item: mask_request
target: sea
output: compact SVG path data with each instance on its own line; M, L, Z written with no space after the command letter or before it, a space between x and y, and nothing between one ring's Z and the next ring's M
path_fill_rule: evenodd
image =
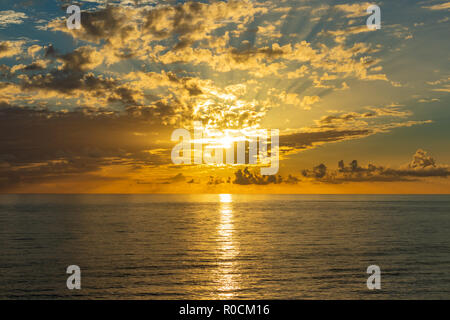
M228 300L255 299L450 299L450 195L261 195L205 194L201 195L0 195L0 299L163 299L167 300L204 299ZM66 280L72 275L66 271L69 266L79 266L81 289L69 290ZM367 272L369 266L379 267L380 289L369 289L367 281L372 274Z

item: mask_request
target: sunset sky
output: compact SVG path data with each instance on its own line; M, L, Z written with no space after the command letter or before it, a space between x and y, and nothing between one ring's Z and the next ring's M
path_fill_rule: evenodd
M371 2L357 1L185 1L125 0L107 1L2 0L0 9L0 193L450 193L450 54L450 2L404 0ZM276 129L280 131L280 170L276 176L261 176L259 165L174 165L170 154L176 143L171 141L171 132L182 127L192 131L194 121L200 121L208 128L221 130ZM74 3L81 7L81 30L71 30L66 27L66 7ZM381 30L370 30L366 25L367 9L372 3L381 7Z

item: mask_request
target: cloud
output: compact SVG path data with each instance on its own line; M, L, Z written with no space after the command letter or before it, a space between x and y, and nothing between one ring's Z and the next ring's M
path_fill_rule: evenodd
M429 85L434 86L441 86L443 87L437 88L433 88L432 91L441 92L450 92L450 77L445 77L434 81L430 81L426 83Z
M349 47L342 45L329 47L323 43L313 44L306 41L281 45L275 42L258 48L259 41L255 43L235 41L254 24L256 18L269 14L273 5L249 1L218 1L209 3L189 2L181 4L138 6L108 5L89 9L82 14L82 30L69 30L65 24L65 19L56 19L49 23L49 30L60 31L82 41L82 46L63 54L50 45L41 51L39 45L28 48L28 56L33 58L33 63L12 66L15 79L7 84L12 87L19 83L21 94L9 99L8 103L22 103L26 100L47 103L49 99L59 99L61 104L78 107L122 109L134 114L150 114L159 117L164 124L184 123L196 120L211 122L211 126L222 127L257 127L272 106L269 99L259 100L259 94L241 94L229 93L212 80L199 76L206 73L206 77L212 78L206 67L218 72L234 72L241 77L262 78L272 76L280 78L294 78L308 75L316 88L348 88L339 78L354 78L366 80L388 80L384 74L373 74L369 69L381 62L367 55L372 52L368 44L357 43ZM320 101L319 94L301 95L290 91L283 98L287 104L293 103L307 110ZM141 71L122 72L130 66L142 64ZM263 82L255 81L253 90L262 90ZM114 71L105 72L106 67L112 67ZM244 83L233 83L242 87ZM249 73L243 76L240 71Z
M355 129L351 130L327 130L308 132L300 132L282 135L280 137L280 152L289 154L314 147L321 144L341 141L365 137L374 133L371 129Z
M165 142L159 141L159 134L170 136L171 128L153 124L143 117L137 117L126 114L83 110L68 112L57 112L44 109L28 108L12 106L5 103L0 103L0 135L8 139L0 139L0 162L3 163L0 175L7 178L3 183L2 188L7 189L18 183L35 182L43 182L53 179L63 178L77 174L98 174L103 167L120 165L132 168L136 166L152 167L171 164L170 151L172 145L169 141ZM162 150L161 152L150 152L155 149ZM142 135L135 134L142 131Z
M365 3L345 4L335 5L334 8L339 11L344 12L345 12L345 17L348 18L356 18L364 16L368 15L367 14L367 8L372 4L368 2L363 2Z
M370 111L362 113L355 112L341 113L342 114L324 116L320 119L316 120L316 124L320 127L325 128L336 128L338 127L343 128L349 125L353 126L357 125L362 126L366 126L367 122L364 121L381 117L395 117L404 118L412 115L412 112L408 110L401 110L400 107L402 106L394 105L382 107L366 107ZM372 126L373 129L376 128Z
M350 112L327 115L315 121L315 125L296 130L286 131L280 135L280 151L282 155L289 155L307 149L313 148L319 145L367 137L376 134L389 132L395 128L408 127L431 123L431 120L421 121L413 121L393 122L381 123L378 118L396 119L394 118L405 118L413 114L408 110L403 110L401 105L392 104L384 107L367 107L368 112Z
M14 24L21 24L25 21L23 20L28 18L26 14L21 12L17 12L12 10L9 10L5 11L0 11L0 28L4 28L9 25Z
M184 173L179 173L169 178L161 179L164 181L159 183L160 184L172 184L181 183L186 181L186 177L182 174ZM143 182L139 181L140 184L143 184ZM150 183L152 183L151 181Z
M427 152L421 149L418 149L413 157L413 160L408 165L409 168L414 169L419 169L434 168L436 167L435 160L430 156L428 156Z
M235 179L233 180L233 184L242 185L259 185L280 184L283 182L283 178L279 175L262 176L258 173L249 171L248 166L244 169L240 169L235 172ZM293 176L289 176L286 183L292 184L296 184L299 180Z
M432 90L434 91L441 92L450 92L450 85L446 85L446 86L442 88L438 88Z
M413 113L399 106L373 106L369 107L331 106L349 111L324 115L318 106L330 104L329 95L344 103L353 92L334 92L348 87L365 89L365 81L387 81L378 86L393 84L384 73L379 56L386 53L377 41L352 42L340 41L350 34L356 35L367 31L364 25L365 4L311 7L299 6L278 8L291 3L271 1L140 1L139 6L128 1L110 1L108 5L99 0L92 0L83 5L81 30L68 30L64 12L54 19L54 12L49 12L47 29L34 33L41 38L22 41L4 41L0 43L0 58L11 58L0 64L0 92L1 132L11 143L0 142L0 146L7 156L0 166L24 178L34 175L34 181L57 177L49 172L69 173L86 168L85 174L95 175L105 167L119 165L131 168L169 165L170 161L168 138L172 129L191 126L193 121L200 120L209 128L231 129L258 128L274 124L282 126L280 140L282 156L324 144L366 137L398 128L423 124L431 121L405 121ZM296 183L298 178L291 176L273 180L242 171L242 181L252 183ZM277 113L277 106L288 105L286 110L301 114L293 106L306 110L315 109L306 118L298 121ZM448 81L433 85L430 90L447 90ZM309 15L320 13L319 22L310 22ZM51 38L59 45L44 45L43 41ZM212 183L227 183L226 178L213 178ZM335 20L336 16L351 17L354 21ZM304 128L298 128L298 123L306 123ZM288 120L294 127L287 130ZM362 26L355 26L360 19Z
M415 181L421 178L431 178L435 177L446 178L450 176L450 166L446 165L438 165L434 159L421 149L418 149L411 162L397 169L370 164L366 167L360 166L357 160L353 160L349 165L345 165L342 159L338 164L338 170L331 170L327 168L325 164L321 164L311 169L303 170L302 175L307 178L320 182L327 183L366 182L386 182L409 181Z
M240 24L246 22L256 14L268 10L258 6L250 1L233 1L216 1L208 4L194 1L190 1L182 4L170 5L134 7L115 6L111 5L99 10L83 12L81 22L82 30L66 30L63 19L58 19L49 23L49 29L70 33L73 37L96 43L105 40L108 46L117 52L125 46L134 52L153 41L160 41L170 39L175 41L171 49L176 51L185 48L198 41L205 40L211 40L214 31L231 23L236 23Z
M290 174L289 173L288 177L283 180L284 183L291 184L298 184L300 181L300 179Z
M352 35L374 31L373 29L369 29L368 27L364 25L365 26L356 26L350 27L346 29L336 30L329 30L321 32L320 34L325 34L335 36L336 38L335 37L336 42L340 42L341 43L345 40L347 35Z
M84 71L93 69L99 65L103 62L103 58L101 54L95 48L87 46L76 48L73 52L59 56L58 59L63 62L63 70L74 71Z
M301 101L301 106L306 110L310 110L312 105L320 101L320 97L318 96L304 96L302 102Z
M305 110L310 110L312 105L320 101L320 97L318 96L305 96L301 99L298 94L294 93L287 93L283 90L278 96L283 103L291 105L294 105L298 107L302 107Z
M14 74L19 71L40 70L45 72L18 75L19 85L12 82L3 84L20 90L22 95L10 96L8 102L14 102L23 98L45 100L50 98L75 99L72 103L79 106L97 108L101 107L115 109L117 105L123 108L126 112L140 116L144 115L153 116L162 123L171 124L175 123L190 124L195 120L207 121L211 126L220 127L251 127L258 123L268 110L263 104L255 101L246 101L239 98L245 94L246 84L237 84L223 88L218 87L210 80L205 80L195 77L181 77L172 72L161 71L161 73L136 71L120 76L106 76L86 70L98 65L102 58L90 47L81 47L72 52L61 55L52 47L48 47L46 55L51 51L51 58L62 64L48 71L43 69L48 65L50 60L37 60L29 65L16 65L11 70Z
M430 6L425 6L422 8L426 8L426 9L435 11L438 10L450 10L450 2L444 2L446 3L437 4Z
M210 176L208 181L207 184L208 185L219 185L225 183L225 182L222 178L218 177Z
M32 57L33 59L37 53L38 52L42 50L43 48L42 46L38 45L33 45L31 46L27 49L27 51L28 55Z
M238 47L233 47L231 36L239 36L243 29L259 15L267 14L269 5L250 1L218 1L207 4L196 2L187 2L183 4L136 8L119 6L111 6L95 11L82 12L82 30L70 30L65 27L64 20L58 19L49 23L49 29L71 34L75 38L99 44L105 42L101 51L108 65L130 58L167 64L188 63L195 65L204 64L216 71L227 72L239 70L248 71L250 75L259 78L270 76L285 77L284 72L288 72L291 79L297 73L287 68L287 63L292 62L303 63L299 67L297 77L305 72L306 62L315 69L343 77L354 77L366 80L388 80L385 74L370 74L367 69L380 61L360 56L370 51L366 44L358 43L348 49L341 45L329 48L323 43L315 49L306 41L280 46L277 42L260 48L244 42ZM272 34L262 33L258 36L273 40Z
M24 45L25 41L4 41L0 42L0 58L12 57L18 55L23 52L22 51L22 46Z

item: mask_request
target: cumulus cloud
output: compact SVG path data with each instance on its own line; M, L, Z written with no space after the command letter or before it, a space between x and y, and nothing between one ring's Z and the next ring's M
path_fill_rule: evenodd
M382 61L378 56L382 46L369 41L348 43L323 38L330 35L336 39L365 32L364 28L330 22L324 32L317 34L318 27L300 28L294 32L286 27L295 14L316 14L343 16L355 19L366 14L364 4L286 7L289 3L272 1L163 1L142 0L136 5L130 1L111 1L91 0L83 5L81 30L69 30L63 13L51 17L45 29L40 29L39 34L47 33L43 38L0 42L0 58L7 58L0 65L0 93L2 134L12 143L0 142L7 156L0 165L7 172L15 172L10 181L25 179L33 174L35 181L51 176L50 171L61 174L85 170L85 174L94 174L104 166L121 165L134 167L163 166L170 163L170 145L165 145L172 129L189 126L197 119L210 128L230 129L259 128L273 123L267 116L281 106L297 113L314 108L315 119L305 119L306 127L281 130L280 149L283 156L323 144L361 138L403 127L424 124L430 121L405 121L413 113L398 106L375 107L324 115L314 106L325 105L328 93L348 88L359 80L370 81L386 81L385 85L393 84L383 72ZM240 177L233 180L245 184L298 183L296 176L265 178L241 169ZM433 83L433 90L447 91L448 82ZM27 18L11 11L6 21L22 20ZM229 183L225 178L212 178L211 184ZM42 43L47 38L54 38L59 47ZM319 167L314 174L320 176L329 170ZM301 34L299 30L311 30L309 35ZM63 1L65 8L71 1Z
M205 65L219 72L248 72L248 76L259 78L271 76L293 78L309 73L316 87L338 88L336 84L329 83L340 78L353 77L366 80L386 79L384 74L372 74L369 69L380 62L368 56L370 49L368 45L359 43L346 47L342 45L329 47L324 44L317 45L304 41L282 45L276 43L260 46L244 42L236 47L231 44L249 27L256 17L269 13L270 4L248 1L214 1L209 3L189 2L181 4L131 6L119 5L99 6L83 12L81 30L71 30L66 27L64 19L52 20L48 26L49 30L59 31L88 42L68 53L61 53L50 45L42 50L42 46L34 45L28 48L28 56L33 58L32 63L13 66L11 70L16 78L7 85L22 91L20 97L9 99L10 103L32 100L44 103L46 99L71 99L72 105L96 108L100 107L116 109L118 106L134 114L151 114L160 116L162 123L167 124L190 122L195 119L208 122L217 127L253 127L258 125L272 106L270 100L253 99L251 95L229 93L211 80L178 75L180 63L189 64L185 69L194 74L200 73L198 65ZM297 105L307 111L320 100L319 95L300 95L294 92L279 95L285 103ZM141 70L127 73L104 72L105 68L114 64L118 69L124 69L128 60L144 64ZM143 71L146 63L161 66L163 70ZM289 64L299 65L295 72L288 68ZM12 55L4 48L4 55ZM257 80L253 87L259 89ZM277 14L284 14L282 9Z
M347 165L341 160L338 164L338 170L330 170L325 164L321 164L311 169L303 170L302 174L305 178L309 178L315 181L326 183L364 182L385 182L408 181L415 181L421 178L430 178L437 177L446 178L450 176L450 166L446 165L437 165L435 159L428 155L426 151L419 149L415 154L411 162L397 169L369 164L365 167L359 165L357 160L354 160Z
M131 58L143 60L152 60L166 64L187 63L196 65L203 64L219 72L228 72L236 70L243 70L258 78L270 76L284 77L284 73L288 72L290 77L295 77L293 70L286 70L288 62L302 63L298 70L305 70L307 64L316 69L344 77L353 77L366 80L388 80L385 74L370 74L368 68L379 62L364 55L370 50L367 45L360 43L348 48L341 45L329 47L322 43L317 49L306 41L286 44L281 46L277 43L257 48L249 43L238 47L232 46L231 35L238 36L256 16L268 13L269 4L246 1L214 1L210 3L188 2L182 4L150 7L138 7L110 6L94 11L82 12L82 30L67 30L63 20L54 20L49 25L50 29L69 33L75 38L99 44L105 41L102 53L107 64L114 63ZM270 35L263 32L260 36L274 38ZM225 27L232 30L217 31Z
M84 71L93 69L99 65L103 62L103 57L95 48L87 46L83 46L76 49L72 52L59 56L58 59L63 62L63 69L71 71Z
M219 185L225 183L224 179L220 177L218 177L210 176L208 181L207 184L208 185Z
M290 175L285 180L281 175L277 175L263 176L256 172L251 172L247 166L245 169L240 169L235 172L235 179L233 180L233 184L242 185L261 185L278 184L285 183L292 184L296 184L300 181L297 177Z
M421 149L418 149L413 157L413 160L408 165L409 168L414 169L436 168L436 164L434 159L430 156L428 156L427 152Z
M63 19L58 19L50 22L48 27L52 30L56 30L70 33L73 37L97 43L104 39L110 48L114 49L116 55L125 52L124 48L135 51L150 42L169 39L174 40L172 50L184 49L194 42L211 39L213 31L233 22L240 24L248 21L256 14L267 10L249 1L232 1L217 1L206 3L191 1L181 4L149 7L110 6L99 10L83 12L81 23L83 27L79 30L66 30Z
M25 41L4 41L0 42L0 58L12 57L13 56L19 55L22 51L22 46L24 45Z
M24 20L28 18L26 14L22 12L17 12L12 10L8 10L6 11L0 11L0 28L3 28L9 25L14 24L21 24L25 21Z

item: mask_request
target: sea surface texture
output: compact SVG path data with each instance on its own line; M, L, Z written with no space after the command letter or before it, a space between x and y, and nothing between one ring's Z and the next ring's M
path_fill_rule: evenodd
M313 195L0 195L0 299L299 299L450 299L450 196ZM66 268L74 264L81 268L81 290L68 290ZM381 290L368 290L367 285L367 267L375 264L381 268Z

